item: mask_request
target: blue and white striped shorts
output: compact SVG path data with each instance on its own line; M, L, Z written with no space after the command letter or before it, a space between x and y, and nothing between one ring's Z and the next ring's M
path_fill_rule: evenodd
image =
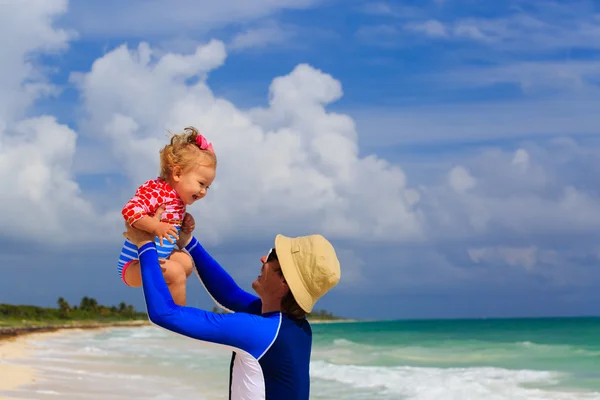
M127 284L124 278L124 271L127 264L138 259L138 248L127 239L126 239L123 245L117 264L117 271L120 278ZM155 240L156 247L159 259L165 259L169 257L176 245L163 238L163 246L161 246L157 236ZM179 234L180 226L175 226ZM171 235L171 239L175 242L176 238Z

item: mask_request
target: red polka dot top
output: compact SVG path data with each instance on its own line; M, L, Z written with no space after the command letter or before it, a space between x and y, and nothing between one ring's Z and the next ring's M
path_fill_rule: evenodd
M140 219L145 216L152 216L160 205L165 205L165 211L161 217L161 221L170 223L181 226L186 210L185 204L174 189L165 181L161 177L147 181L138 188L133 196L122 209L122 214L125 220L131 225Z

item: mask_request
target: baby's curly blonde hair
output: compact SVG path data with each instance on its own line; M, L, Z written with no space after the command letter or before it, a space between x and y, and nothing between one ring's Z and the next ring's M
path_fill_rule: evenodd
M180 167L184 172L194 167L201 166L217 168L217 158L212 148L201 149L198 143L198 137L201 136L198 130L191 126L184 129L183 133L173 134L169 144L164 147L160 150L160 178L167 179L171 177L175 168Z

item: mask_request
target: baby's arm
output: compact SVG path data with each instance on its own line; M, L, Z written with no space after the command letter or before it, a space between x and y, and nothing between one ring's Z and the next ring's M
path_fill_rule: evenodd
M164 225L172 226L169 224L163 223L148 215L145 215L130 224L138 229L143 230L147 232L155 234L155 235L160 237L159 232ZM175 232L176 234L176 229Z
M175 243L171 236L177 238L178 233L175 227L169 223L161 222L153 217L157 210L162 204L156 200L161 198L158 190L152 187L151 182L147 182L136 190L135 194L122 209L122 214L126 222L138 229L151 233L159 237L161 245L163 244L162 240L166 239L172 243Z

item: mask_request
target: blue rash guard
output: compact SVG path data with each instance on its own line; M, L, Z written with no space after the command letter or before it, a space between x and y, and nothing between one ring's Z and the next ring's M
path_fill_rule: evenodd
M163 328L188 337L225 346L233 350L230 367L229 400L295 400L309 400L310 383L309 368L312 340L312 333L309 322L305 318L295 319L282 312L261 313L261 299L241 289L223 269L206 251L194 237L185 249L193 259L199 278L215 302L232 313L220 314L175 304L164 280L158 259L155 243L147 243L139 248L138 257L140 261L143 291L150 321Z

